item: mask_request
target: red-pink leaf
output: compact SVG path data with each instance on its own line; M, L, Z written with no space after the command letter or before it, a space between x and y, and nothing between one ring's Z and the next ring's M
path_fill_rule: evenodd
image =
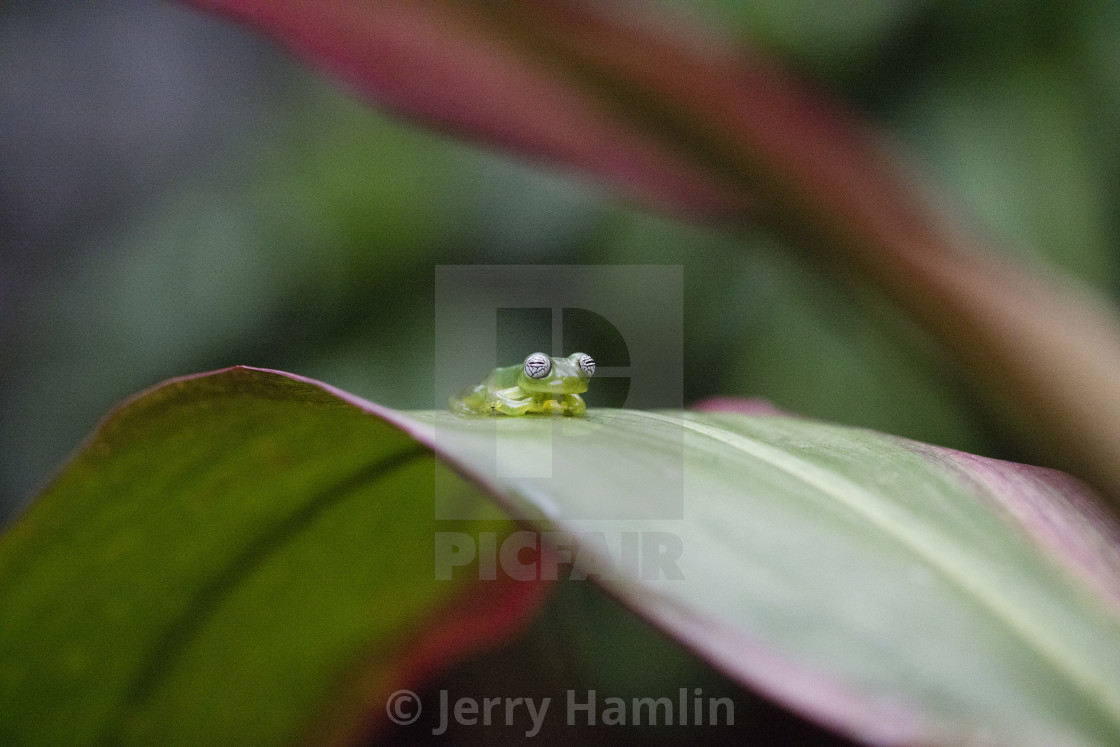
M305 59L328 70L370 96L420 120L595 174L650 203L685 213L725 219L743 214L746 205L810 245L839 270L860 275L889 295L955 355L994 404L1048 460L1080 471L1116 500L1120 494L1120 319L1102 300L1001 258L948 220L874 134L841 109L770 62L728 47L710 36L668 26L654 15L632 7L575 0L496 0L487 3L332 0L184 0L264 29Z
M698 412L729 412L747 415L761 416L770 415L790 415L763 398L716 397L712 397L700 401L692 405L689 409Z
M496 32L486 14L471 4L385 0L370 3L336 0L309 3L298 0L186 0L191 3L254 24L274 36L307 61L323 67L358 90L399 111L427 123L597 174L648 203L682 212L714 216L740 213L749 201L694 166L656 138L641 132L640 122L628 122L597 100L595 95L512 39Z

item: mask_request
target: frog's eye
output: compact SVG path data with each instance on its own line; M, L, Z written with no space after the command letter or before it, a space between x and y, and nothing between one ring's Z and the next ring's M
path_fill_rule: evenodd
M552 365L551 360L548 356L542 353L533 353L525 359L524 366L524 372L529 378L540 379L548 375L551 370Z
M581 370L589 376L594 374L596 366L594 360L588 354L579 354L577 361Z

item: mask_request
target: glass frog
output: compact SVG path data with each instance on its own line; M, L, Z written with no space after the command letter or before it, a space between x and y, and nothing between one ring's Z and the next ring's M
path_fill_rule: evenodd
M461 415L480 415L501 414L511 416L531 414L583 416L586 412L586 406L579 394L588 390L588 381L595 371L595 361L585 353L574 353L566 357L553 357L537 352L528 356L522 364L494 369L481 384L463 389L459 394L449 399L450 410Z

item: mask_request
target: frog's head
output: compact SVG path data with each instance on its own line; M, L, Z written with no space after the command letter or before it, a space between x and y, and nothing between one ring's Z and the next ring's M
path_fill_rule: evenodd
M518 385L523 391L536 393L575 394L587 391L588 381L595 371L595 362L590 356L582 353L575 353L566 357L551 357L539 352L528 356L525 360L518 378Z

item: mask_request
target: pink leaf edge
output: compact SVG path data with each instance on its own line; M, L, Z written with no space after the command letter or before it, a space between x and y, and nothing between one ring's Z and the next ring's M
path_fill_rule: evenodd
M726 412L754 416L792 416L792 414L782 410L764 398L746 398L723 396L717 396L698 401L690 406L689 410L700 412Z

